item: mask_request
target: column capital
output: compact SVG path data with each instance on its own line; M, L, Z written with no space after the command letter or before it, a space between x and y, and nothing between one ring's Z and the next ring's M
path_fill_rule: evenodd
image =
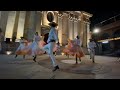
M63 17L63 14L59 13L58 12L58 17L61 18Z
M69 20L72 21L74 20L73 17L68 17Z
M81 21L81 16L78 16L78 20Z
M65 12L63 12L63 16L69 16L69 14Z

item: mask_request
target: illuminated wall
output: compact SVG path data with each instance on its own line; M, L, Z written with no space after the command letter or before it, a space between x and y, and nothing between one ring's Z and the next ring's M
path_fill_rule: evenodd
M15 23L16 11L10 11L8 15L7 26L6 27L5 38L12 38L14 25Z
M20 39L21 35L22 37L24 33L24 31L25 18L26 12L24 11L20 11L19 19L18 23L17 34L17 39Z
M20 39L21 36L23 36L29 39L30 40L32 40L35 32L37 31L39 34L40 36L42 32L41 33L43 27L45 28L49 26L48 23L50 22L47 19L47 14L49 11L19 11L9 11L8 15L8 19L6 16L6 22L7 24L4 25L6 26L5 33L5 38L12 38L13 34L15 33L16 38L19 39ZM58 35L60 44L63 45L67 43L68 38L73 40L78 34L81 38L84 44L83 46L85 47L88 41L89 36L87 37L88 34L90 30L89 31L90 26L84 23L86 17L83 18L83 16L88 15L87 19L91 17L91 13L90 15L84 12L66 11L61 12L59 11L50 11L51 12L53 13L54 17L54 22L58 23ZM2 26L1 22L5 21L4 17L3 19L1 18L0 20L2 19L2 21L0 21L0 24ZM1 17L2 17L4 13L3 12L0 16ZM7 17L7 12L6 15ZM87 20L86 22L88 22ZM1 13L2 11L0 12Z
M70 20L69 18L69 39L73 40L74 36L73 27L73 20Z
M60 44L62 44L62 17L58 16L58 36Z
M48 12L47 11L43 11L42 20L42 25L44 25L48 26L49 21L47 19L47 14Z
M77 21L74 21L74 40L78 34L77 23Z

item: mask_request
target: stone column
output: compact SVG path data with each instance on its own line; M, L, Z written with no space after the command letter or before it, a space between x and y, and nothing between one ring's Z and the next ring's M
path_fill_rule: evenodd
M54 22L58 23L58 12L54 11Z
M83 41L84 43L83 36L83 24L84 26L83 17L81 13L80 22L80 38L81 36L82 45L80 46L83 46Z
M21 39L19 38L24 35L24 27L25 21L26 11L20 11L18 23L17 32L17 39Z
M17 11L9 11L9 13L7 23L5 35L5 38L12 38L14 25L15 24L16 12Z
M74 40L78 34L77 23L76 19L75 21L74 19Z
M63 26L62 31L63 29L62 33L63 31L62 36L63 40L61 41L63 41L63 45L65 45L67 43L68 37L68 21L67 14L65 12L63 15Z
M26 38L28 38L29 25L30 12L31 11L26 11L26 14L24 27L24 35L22 35Z
M88 45L89 39L91 38L90 25L89 21L87 24L87 47Z
M78 31L78 35L80 36L80 26L81 28L80 24L80 20L78 19L77 27Z
M47 19L47 11L43 11L42 14L43 12L42 17L42 25L48 26L49 21Z
M85 47L86 49L87 45L87 23L85 21L83 24L83 47Z
M16 13L15 22L13 30L13 35L11 36L15 36L18 40L17 36L17 32L18 24L19 19L20 11L17 11Z
M36 24L37 22L36 28L36 32L38 32L38 33L41 37L41 26L42 16L42 12L37 12L36 19Z
M62 15L58 15L58 36L61 47L63 42L62 41L63 37L62 36L62 32L63 30L62 29L63 25L62 27L62 22L63 18L62 20Z
M9 12L11 11L0 11L1 12L0 17L0 28L1 28L4 35L5 36L6 29L8 18Z
M27 35L28 36L28 40L31 40L29 41L33 40L34 35L36 31L36 11L30 11L29 24Z
M74 31L73 27L74 29L73 24L73 19L69 19L69 39L73 40L74 36L74 32L73 29Z

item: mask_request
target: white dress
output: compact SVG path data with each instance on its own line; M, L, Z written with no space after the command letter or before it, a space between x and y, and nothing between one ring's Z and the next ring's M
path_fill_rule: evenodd
M20 44L16 51L17 52L18 51L22 51L25 47L24 40L20 40Z
M35 34L34 39L33 43L30 45L31 52L31 55L34 56L42 53L43 51L40 47L39 45L40 41L40 36L36 36Z
M80 39L75 39L74 41L76 42L74 43L78 45L81 46L81 42Z

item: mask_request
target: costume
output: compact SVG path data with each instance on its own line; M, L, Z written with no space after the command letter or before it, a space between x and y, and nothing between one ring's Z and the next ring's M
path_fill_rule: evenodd
M92 59L94 63L95 50L96 44L94 41L92 41L88 43L88 50L90 54L90 59Z
M49 34L49 36L47 42L48 44L43 47L43 48L49 55L52 61L52 63L53 67L57 66L55 58L53 54L53 50L55 46L55 42L58 42L58 36L57 36L55 27L51 27Z
M19 43L20 43L20 44L16 51L16 55L23 55L23 53L25 46L25 40L23 39L21 39Z
M75 40L70 40L69 39L68 44L65 48L64 50L63 48L63 53L74 56L77 55L77 57L81 58L82 56L83 58L84 54L81 47L79 46L81 45L77 45Z

